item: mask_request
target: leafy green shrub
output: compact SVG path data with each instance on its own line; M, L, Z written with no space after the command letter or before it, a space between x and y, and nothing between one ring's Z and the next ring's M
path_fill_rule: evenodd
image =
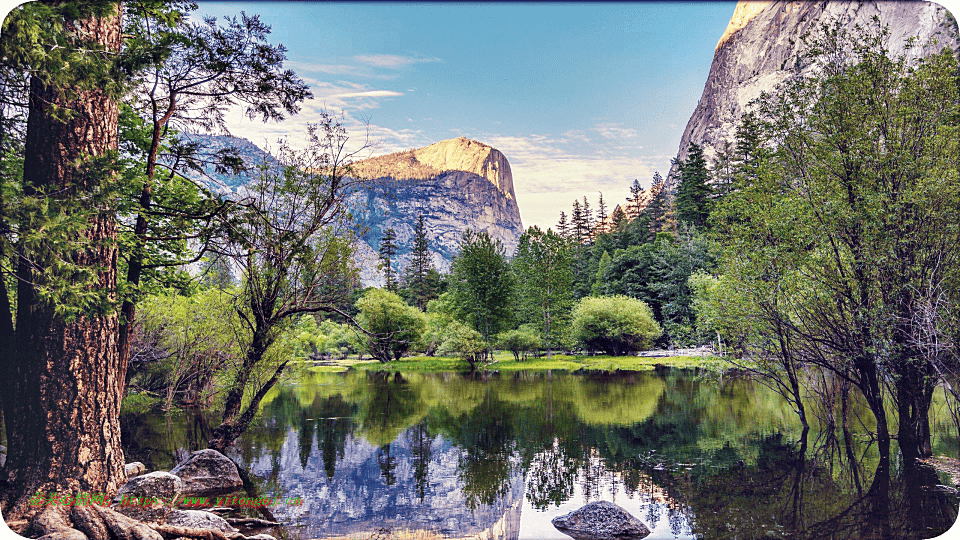
M242 348L236 337L242 333L231 293L213 289L205 289L191 296L183 296L174 291L168 291L147 297L140 304L140 313L131 344L130 387L138 391L152 392L164 396L164 409L169 409L174 402L204 406L209 404L223 375L242 358Z
M395 293L380 289L370 289L355 303L360 312L357 317L357 321L371 335L367 336L366 349L373 357L382 362L400 359L420 338L426 328L426 316L416 308L409 306Z
M520 361L522 352L524 359L531 352L538 350L542 347L542 340L535 330L528 325L524 325L517 329L502 333L498 337L498 347L510 351L513 355L516 361Z
M572 318L571 331L574 338L590 350L601 350L613 356L619 356L641 350L649 349L655 339L661 335L662 329L655 320L651 309L642 301L624 296L607 296L603 297L586 297L581 299L574 309Z
M460 322L454 321L445 328L443 334L443 340L438 349L438 354L445 355L454 355L470 364L471 368L475 368L478 363L482 362L487 350L487 344L480 333Z

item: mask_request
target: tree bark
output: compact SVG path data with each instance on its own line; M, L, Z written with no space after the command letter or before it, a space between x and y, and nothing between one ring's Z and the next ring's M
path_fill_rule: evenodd
M108 202L95 209L78 235L78 247L63 254L51 242L20 250L17 272L16 354L1 365L2 376L10 391L3 394L4 410L12 412L6 419L8 457L0 476L4 494L0 507L6 520L32 514L27 498L39 492L104 493L111 497L125 480L119 421L126 367L120 360L117 339L119 319L112 305L68 319L58 313L53 302L41 298L45 270L58 257L94 275L90 288L115 300L117 276L117 227L114 207ZM75 165L88 158L103 156L118 148L118 102L103 89L57 88L36 75L31 80L23 175L25 194L43 197L52 207L69 211L92 199L76 199L94 193L112 181L110 172L80 173ZM110 54L120 50L121 24L119 5L105 15L64 21L67 32L77 39L93 40ZM56 109L71 111L67 118L55 116Z

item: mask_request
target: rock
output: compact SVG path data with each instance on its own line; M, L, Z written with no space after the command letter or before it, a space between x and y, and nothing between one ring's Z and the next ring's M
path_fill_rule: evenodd
M120 488L114 500L117 503L123 503L124 499L129 504L146 500L153 500L171 507L180 494L184 492L185 482L178 476L164 471L156 471L151 473L131 478Z
M145 465L140 462L133 462L125 465L125 473L128 479L143 474L146 470Z
M765 91L769 92L793 74L802 34L836 17L846 18L845 26L850 30L857 24L872 28L871 17L878 16L882 25L889 25L890 34L884 43L894 55L905 54L908 60L948 47L956 51L960 47L955 20L951 20L946 9L932 2L862 2L849 0L825 2L794 1L790 2L739 1L728 27L718 43L702 96L684 131L677 158L685 158L690 142L702 146L708 163L727 142L734 146L736 130L741 117L748 109L748 103ZM905 37L919 35L918 46L905 51ZM666 181L673 185L675 165ZM932 37L940 42L935 46L927 43Z
M216 530L222 532L235 532L238 530L231 526L225 519L210 512L198 510L172 510L166 517L166 524L181 527Z
M175 467L170 473L181 478L184 483L183 495L211 495L227 493L242 487L242 482L235 464L218 451L210 449L193 452L186 460Z
M560 531L578 540L622 540L643 538L650 533L649 529L638 519L622 508L615 504L607 501L594 501L571 513L553 519L552 524Z
M277 540L274 536L265 533L262 533L251 536L246 536L246 540Z
M183 480L179 477L165 471L156 471L151 473L131 478L120 488L111 506L118 512L131 518L143 521L162 521L166 515L179 499L185 487Z

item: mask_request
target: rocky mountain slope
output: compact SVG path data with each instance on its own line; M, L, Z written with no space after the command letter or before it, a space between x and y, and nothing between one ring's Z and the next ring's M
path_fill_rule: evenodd
M434 266L441 272L449 271L452 258L458 252L464 230L485 231L503 244L508 254L512 254L523 229L514 191L510 164L502 153L488 145L461 137L439 142L426 147L368 159L353 164L353 176L363 180L347 201L356 224L356 258L364 285L383 285L377 254L384 230L395 229L398 252L393 265L395 271L402 273L410 258L415 226L419 216L423 216ZM189 135L187 139L202 141L208 154L229 147L234 147L249 167L279 163L271 155L245 139L227 136ZM204 182L215 192L225 196L253 179L254 171L238 175L218 174L209 166L203 175L192 173L196 180Z
M398 254L394 269L402 272L409 260L417 217L423 215L434 265L441 273L449 270L451 259L458 251L464 229L487 232L493 238L502 242L508 254L512 254L523 228L513 186L513 180L509 162L501 152L482 143L461 137L440 142L426 147L368 159L354 164L355 175L370 181L352 203L354 217L360 227L363 242L359 244L358 256L364 284L382 284L382 277L377 270L377 250L384 231L393 227L397 235Z
M908 60L948 47L956 53L960 50L956 19L944 8L931 2L897 1L862 2L856 1L741 1L737 5L728 27L719 41L701 99L686 127L680 143L678 159L685 158L690 143L701 144L709 163L727 141L733 144L738 123L751 101L765 91L771 91L791 74L800 46L800 36L823 23L839 17L850 29L858 24L866 26L874 16L879 17L881 24L889 25L888 48L895 54L905 54ZM917 35L919 46L905 50L906 39ZM674 182L674 167L667 182Z

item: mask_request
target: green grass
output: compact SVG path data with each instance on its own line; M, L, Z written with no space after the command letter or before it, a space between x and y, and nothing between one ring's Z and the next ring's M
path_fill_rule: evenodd
M681 356L661 358L651 358L631 356L612 357L608 356L576 356L556 354L549 360L545 356L538 358L533 357L517 362L508 351L495 351L493 363L477 367L481 369L510 372L515 371L539 371L556 370L573 371L582 370L605 371L645 371L654 369L657 365L689 369L699 368L717 372L721 372L733 367L730 363L720 357L703 357ZM369 371L410 372L438 372L469 371L469 364L456 358L442 357L414 356L387 363L381 363L374 360L364 361L350 360L342 362L340 366L321 366L310 368L311 371L333 372L354 369Z

